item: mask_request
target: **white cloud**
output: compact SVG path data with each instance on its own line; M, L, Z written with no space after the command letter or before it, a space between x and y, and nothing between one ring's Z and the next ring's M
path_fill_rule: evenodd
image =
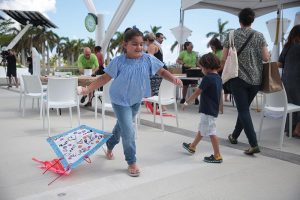
M45 13L50 11L55 12L56 6L55 8L56 0L0 0L0 9L20 10L27 11L38 11L44 14Z

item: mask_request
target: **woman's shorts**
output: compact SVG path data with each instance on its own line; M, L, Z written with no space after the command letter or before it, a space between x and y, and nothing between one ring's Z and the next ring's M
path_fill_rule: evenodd
M198 84L198 81L196 80L182 80L183 85L187 86L193 84Z
M201 113L200 114L200 122L198 127L198 131L200 131L201 135L204 136L216 135L216 118L212 116Z

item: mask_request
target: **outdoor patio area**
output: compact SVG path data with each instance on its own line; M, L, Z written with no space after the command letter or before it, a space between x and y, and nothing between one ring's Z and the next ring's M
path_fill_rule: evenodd
M142 105L141 114L141 122L136 140L138 165L141 169L141 175L137 178L129 177L126 172L127 166L125 161L121 144L117 145L114 151L115 159L107 161L101 148L91 156L91 164L84 162L68 175L61 177L49 186L47 185L58 176L50 171L44 174L42 169L37 168L37 163L32 161L32 157L42 160L50 160L57 158L54 152L46 140L48 136L47 129L43 130L43 124L40 118L38 108L31 109L31 101L27 101L27 109L24 118L19 110L19 93L17 88L6 89L3 85L0 89L1 136L2 140L1 150L0 183L0 199L6 200L17 199L27 200L80 199L93 199L97 200L106 199L139 199L143 200L154 199L166 200L211 199L249 200L258 199L298 200L300 196L300 139L284 137L283 148L279 151L279 140L280 120L265 119L260 143L261 153L254 156L247 156L242 152L249 147L245 134L242 133L237 145L228 144L227 137L233 129L237 115L236 108L226 101L224 108L224 114L218 116L217 129L220 134L220 147L224 162L220 164L211 164L203 162L203 157L212 154L212 148L208 137L198 147L195 155L189 155L182 147L182 142L189 142L193 140L199 119L198 106L191 105L183 112L178 103L179 121L179 128L176 127L176 121L174 117L164 117L165 127L165 132L161 132L160 119L158 115L154 124L153 117ZM68 110L62 110L62 115L58 116L55 111L50 112L52 135L70 130ZM81 107L81 123L99 129L101 128L101 111L98 109L98 119L94 119L94 108ZM116 120L112 112L107 112L105 123L105 131L111 132ZM252 114L254 126L258 131L260 112L255 112L256 105L253 105ZM76 108L73 112L73 127L77 126ZM170 105L168 112L174 115L174 111Z

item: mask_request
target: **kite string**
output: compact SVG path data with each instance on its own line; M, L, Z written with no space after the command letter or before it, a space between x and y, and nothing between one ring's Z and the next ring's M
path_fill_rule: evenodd
M46 169L43 173L44 174L51 168L56 165L59 161L63 159L64 158L61 158L58 160L52 165Z
M61 174L58 176L47 185L49 186L55 181L59 178L66 174L69 170L70 172L70 164L67 168L67 170L65 170L63 174Z

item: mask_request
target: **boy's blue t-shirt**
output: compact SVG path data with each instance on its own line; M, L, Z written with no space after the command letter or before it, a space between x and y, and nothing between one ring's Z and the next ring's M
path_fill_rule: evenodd
M219 112L219 106L221 93L222 87L222 82L221 78L218 74L212 73L206 74L203 78L199 87L202 91L200 97L200 105L199 109L200 113L204 113L204 114L212 116L217 117Z
M113 59L109 64L104 70L106 73L114 79L110 87L109 93L112 103L123 106L131 106L137 103L141 103L142 98L150 96L151 92L150 87L150 75L154 75L158 70L164 66L162 62L153 56L148 54L143 53L140 58L133 59L127 58L125 54L123 54Z

